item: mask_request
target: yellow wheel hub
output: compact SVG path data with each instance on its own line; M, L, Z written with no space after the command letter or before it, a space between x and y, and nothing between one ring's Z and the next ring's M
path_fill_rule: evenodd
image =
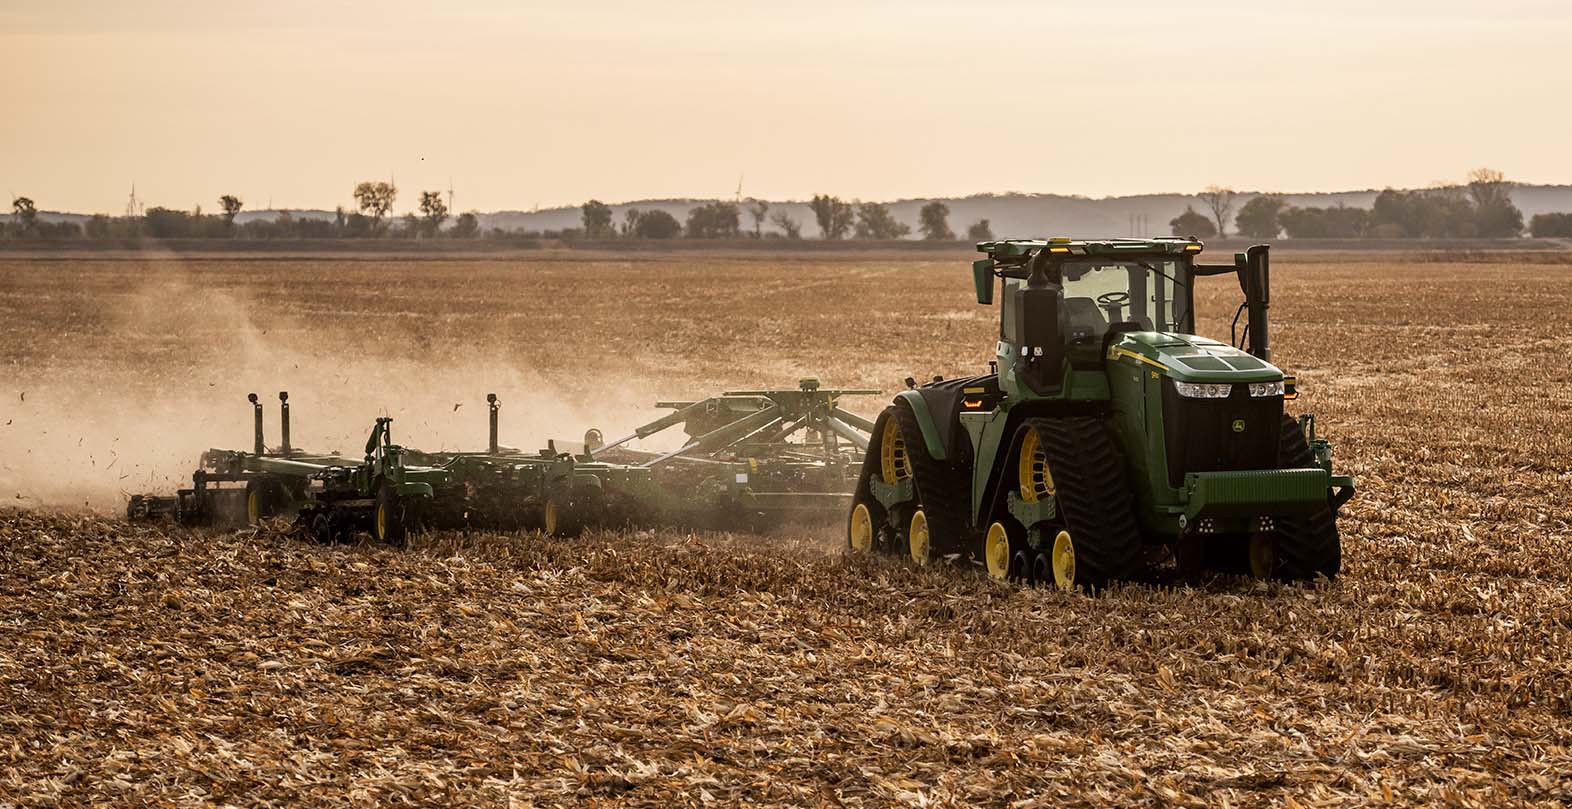
M1053 478L1036 429L1027 429L1018 457L1018 475L1020 483L1020 495L1023 501L1032 503L1055 496L1056 490Z
M908 534L909 550L912 558L918 565L926 565L930 562L931 543L927 519L923 510L919 509L912 516L909 526Z
M994 522L990 527L985 537L984 550L985 561L988 573L992 578L1002 580L1008 578L1011 559L1011 545L1008 531L1002 522Z
M904 441L895 418L891 417L886 419L881 435L880 447L881 463L881 476L884 483L894 485L911 476L910 464Z
M874 539L874 528L871 514L866 504L858 503L851 513L849 527L849 544L852 550L859 553L867 553L873 549Z
M386 540L388 534L387 527L388 521L387 508L389 508L385 502L377 505L375 512L375 529L378 540Z
M248 493L247 502L247 509L248 523L253 524L258 524L261 520L261 489L254 489Z
M552 501L548 501L545 507L543 520L545 533L552 535L556 534L558 523L558 513L556 503Z
M1056 586L1063 590L1072 590L1075 585L1075 552L1071 536L1068 531L1060 531L1055 538L1052 549L1052 568Z
M1269 534L1257 533L1250 537L1248 548L1250 571L1253 577L1259 579L1270 579L1275 571L1275 549Z

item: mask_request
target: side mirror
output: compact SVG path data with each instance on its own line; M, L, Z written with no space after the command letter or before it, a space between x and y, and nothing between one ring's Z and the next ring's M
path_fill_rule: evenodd
M974 286L975 284L977 302L982 305L991 305L993 301L994 284L993 265L992 259L982 259L973 262Z

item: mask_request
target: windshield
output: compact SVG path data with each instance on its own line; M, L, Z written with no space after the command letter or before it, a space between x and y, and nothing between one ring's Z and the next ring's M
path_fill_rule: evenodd
M1111 324L1124 322L1137 324L1139 331L1187 331L1189 294L1185 283L1186 275L1179 259L1155 258L1117 261L1101 259L1066 260L1061 266L1065 319L1069 341L1101 340Z

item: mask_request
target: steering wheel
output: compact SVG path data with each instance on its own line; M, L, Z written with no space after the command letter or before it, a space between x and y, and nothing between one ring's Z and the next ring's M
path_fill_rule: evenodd
M1110 322L1123 319L1123 307L1130 302L1130 294L1126 291L1112 291L1101 294L1095 299L1097 303L1103 306Z

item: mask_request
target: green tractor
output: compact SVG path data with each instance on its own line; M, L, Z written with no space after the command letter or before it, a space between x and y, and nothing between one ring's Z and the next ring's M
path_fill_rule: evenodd
M1314 417L1286 415L1283 401L1295 397L1294 380L1269 362L1269 249L1253 246L1226 265L1198 264L1203 245L1195 239L1052 239L979 242L987 257L973 264L977 301L989 306L1002 285L999 342L990 374L909 386L877 417L853 499L847 535L853 551L905 553L920 565L953 558L982 564L992 577L1091 590L1114 581L1140 579L1169 558L1185 570L1216 571L1289 581L1336 576L1342 561L1335 514L1354 493L1353 478L1332 474L1330 444L1315 437ZM1231 345L1195 335L1195 279L1224 274L1236 277L1243 291Z

